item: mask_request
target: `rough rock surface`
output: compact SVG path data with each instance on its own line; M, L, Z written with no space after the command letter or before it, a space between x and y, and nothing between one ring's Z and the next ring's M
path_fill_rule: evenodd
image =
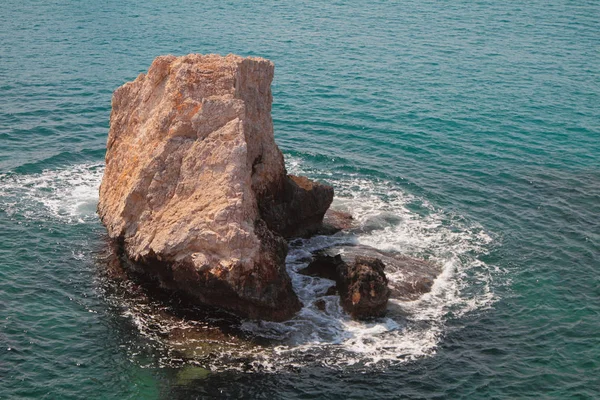
M189 55L184 57L164 56L156 58L147 73L117 89L114 93L106 157L106 169L101 185L98 212L111 238L119 242L128 257L167 286L181 290L201 302L225 308L244 316L276 320L288 319L301 307L285 269L286 243L283 238L314 231L333 199L333 188L298 177L288 177L281 152L274 141L271 115L273 64L266 59L210 55Z
M283 189L275 192L275 196L265 198L259 203L261 216L270 228L287 238L296 237L307 237L318 232L321 228L325 212L333 200L333 188L310 180L305 177L289 175L284 182Z
M308 266L298 271L298 273L332 280L336 281L336 285L329 288L325 295L334 295L339 292L343 307L357 319L381 315L380 304L376 301L369 302L368 298L361 297L363 303L358 306L359 312L353 312L352 295L348 295L352 290L353 283L344 276L352 274L361 274L360 269L357 265L357 260L370 260L366 264L371 265L375 271L383 270L381 265L385 266L384 278L388 278L387 283L390 298L406 301L415 300L432 289L435 278L441 273L439 266L429 262L389 252L384 252L365 245L347 245L328 248L314 254L313 259ZM377 290L381 293L385 293L380 284ZM370 280L364 273L362 279ZM376 282L381 278L375 278ZM354 285L355 290L358 285ZM376 272L374 276L380 273Z
M356 256L354 263L351 264L343 263L337 266L338 271L337 286L340 296L340 301L344 309L355 319L365 319L379 317L385 315L387 305L390 294L390 290L388 287L388 280L385 275L384 270L385 266L380 259L361 256Z

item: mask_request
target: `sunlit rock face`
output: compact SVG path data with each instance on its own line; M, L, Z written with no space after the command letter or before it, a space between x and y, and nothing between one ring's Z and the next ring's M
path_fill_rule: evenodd
M284 263L287 252L285 237L310 234L318 229L322 219L333 198L333 188L286 174L282 154L274 140L271 112L272 97L270 87L275 66L269 61L259 58L193 54L181 57L163 56L156 58L147 73L117 89L114 93L106 157L106 168L100 189L98 212L111 238L121 243L124 254L134 263L169 288L182 291L198 302L222 307L243 316L275 320L288 319L302 306L293 291Z

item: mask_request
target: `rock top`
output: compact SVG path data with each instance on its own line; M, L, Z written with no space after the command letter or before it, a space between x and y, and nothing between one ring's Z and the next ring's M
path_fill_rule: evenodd
M124 255L165 286L182 291L200 303L218 306L248 317L275 320L286 320L301 308L285 268L287 245L283 238L311 234L317 230L333 198L333 189L302 177L287 176L282 155L274 140L271 112L272 96L270 86L274 71L273 63L262 58L192 54L182 57L162 56L155 59L147 73L117 89L114 93L106 157L106 168L100 189L98 212L111 238L120 243Z

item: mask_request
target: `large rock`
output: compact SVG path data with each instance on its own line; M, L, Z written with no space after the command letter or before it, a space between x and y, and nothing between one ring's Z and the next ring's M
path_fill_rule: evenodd
M100 189L98 212L111 237L122 244L122 249L131 260L168 286L184 292L200 302L218 306L252 318L283 320L293 315L302 306L293 291L284 263L288 248L283 237L307 234L317 228L333 197L333 189L302 178L287 176L282 154L275 143L271 115L273 64L265 59L210 55L190 55L182 57L164 56L156 58L147 73L117 89L114 93L106 157L106 168Z

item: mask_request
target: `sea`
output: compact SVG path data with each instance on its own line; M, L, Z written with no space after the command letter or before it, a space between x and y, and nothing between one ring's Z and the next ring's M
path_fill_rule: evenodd
M2 0L0 15L0 399L596 399L600 397L600 4L598 0L472 0L275 1L109 0ZM355 234L292 240L287 261L288 270L304 307L294 319L283 323L241 320L214 310L191 310L110 270L110 243L96 212L114 89L147 70L156 56L193 53L268 57L275 65L272 112L276 141L285 155L287 170L335 186L334 208L352 213L360 228ZM357 323L342 312L334 296L328 296L325 311L317 310L311 300L328 286L326 281L297 274L312 251L348 241L427 260L442 268L429 293L414 301L391 300L386 318Z

